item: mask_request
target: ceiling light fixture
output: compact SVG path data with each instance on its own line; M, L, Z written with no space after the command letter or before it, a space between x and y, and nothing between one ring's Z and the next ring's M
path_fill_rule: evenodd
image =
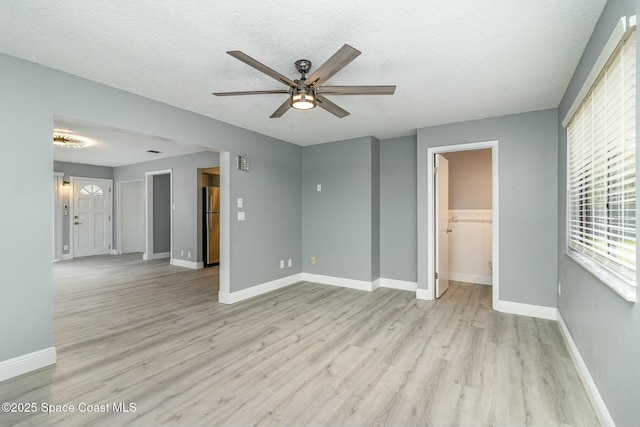
M71 148L84 148L93 145L93 141L83 137L66 133L54 132L53 137L53 144L60 147Z
M291 97L291 107L300 110L307 110L315 108L316 104L315 96L312 89L305 89L297 88Z

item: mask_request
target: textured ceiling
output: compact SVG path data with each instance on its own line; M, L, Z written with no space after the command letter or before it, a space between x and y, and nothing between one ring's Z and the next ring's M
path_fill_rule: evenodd
M415 134L416 129L427 126L548 108L556 108L603 8L606 0L396 0L329 0L311 4L295 1L135 0L88 1L84 0L0 0L0 51L300 145L306 145L369 135L384 138ZM395 96L334 96L329 98L352 114L341 120L319 108L307 112L290 110L279 120L268 117L284 100L284 94L221 98L210 95L215 91L279 89L285 86L224 53L229 50L240 50L292 79L298 77L292 62L301 58L310 59L316 68L346 42L363 53L326 83L333 85L397 84Z

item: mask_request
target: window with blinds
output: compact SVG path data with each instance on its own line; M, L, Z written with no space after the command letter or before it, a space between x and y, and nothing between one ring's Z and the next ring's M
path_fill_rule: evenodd
M636 87L636 57L635 40L635 29L616 49L567 126L568 164L568 246L593 260L631 285L636 286L636 135L635 131Z

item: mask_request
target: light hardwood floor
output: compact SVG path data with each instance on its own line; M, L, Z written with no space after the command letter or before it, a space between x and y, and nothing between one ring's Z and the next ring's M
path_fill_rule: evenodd
M491 287L454 282L438 302L416 301L414 293L381 288L371 293L304 282L230 306L217 303L217 269L193 270L170 266L167 261L141 261L138 255L81 259L55 263L55 344L59 353L57 365L0 384L0 402L25 402L75 405L76 413L0 414L0 425L92 425L349 426L598 425L597 420L554 322L491 311ZM135 412L81 413L78 404L106 405L136 403Z

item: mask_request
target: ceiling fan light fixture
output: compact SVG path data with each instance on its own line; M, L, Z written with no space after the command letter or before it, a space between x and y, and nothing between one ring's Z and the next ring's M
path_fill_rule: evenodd
M302 91L298 91L300 92L294 93L291 97L291 107L300 110L307 110L315 108L316 104L314 93Z
M396 86L387 85L383 86L323 86L323 84L362 53L358 50L345 44L316 70L308 76L312 66L311 60L301 59L295 62L295 66L300 75L299 79L292 80L240 51L227 51L228 54L274 79L288 86L288 90L261 90L226 92L213 92L214 96L258 95L269 94L281 94L288 93L289 97L271 114L270 118L279 118L291 108L298 110L312 110L316 105L339 118L343 118L349 115L349 112L330 101L324 95L391 95L395 93Z

